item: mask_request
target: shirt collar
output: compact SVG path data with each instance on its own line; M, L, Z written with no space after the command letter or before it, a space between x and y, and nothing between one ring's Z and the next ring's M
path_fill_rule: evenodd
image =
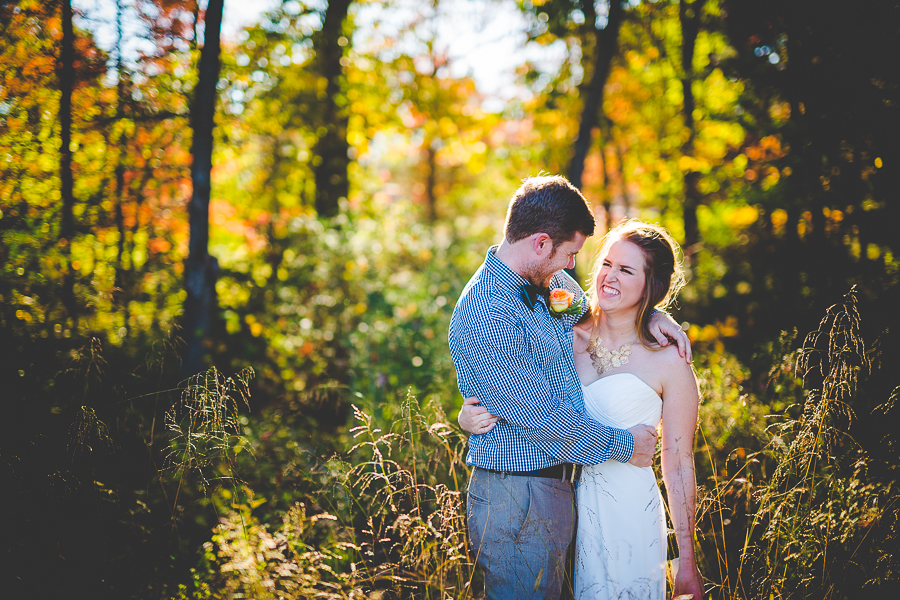
M494 245L489 248L486 256L485 263L486 268L498 281L502 286L509 289L514 295L518 295L521 291L524 285L529 283L525 278L511 269L499 259L495 255L498 245Z

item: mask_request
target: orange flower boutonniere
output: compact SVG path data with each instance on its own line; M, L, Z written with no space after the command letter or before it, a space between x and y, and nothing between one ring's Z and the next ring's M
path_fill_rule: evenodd
M580 314L583 309L583 304L584 296L576 303L574 293L563 288L556 288L550 291L549 297L550 307L553 313L558 315L567 314Z

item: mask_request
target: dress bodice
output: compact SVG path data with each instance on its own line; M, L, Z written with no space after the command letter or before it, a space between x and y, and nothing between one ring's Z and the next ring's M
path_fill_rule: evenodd
M593 418L602 424L625 430L642 423L655 428L661 420L662 410L662 399L647 383L632 373L616 373L601 378L586 386L582 385L586 411Z
M576 541L575 592L577 600L666 600L666 520L660 491L652 468L637 466L612 459L596 465L585 465L576 490L578 511ZM587 414L603 424L624 430L642 423L654 428L661 420L663 400L649 385L634 374L622 372L600 378L587 386L582 386Z

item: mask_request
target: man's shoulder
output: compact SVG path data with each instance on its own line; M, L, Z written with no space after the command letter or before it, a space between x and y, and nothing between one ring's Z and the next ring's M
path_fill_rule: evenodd
M506 290L496 285L488 276L475 281L470 281L461 295L454 309L454 319L458 316L467 316L511 314L517 312L516 299Z
M565 271L559 271L554 276L549 287L552 289L557 288L564 288L574 293L577 298L581 296L584 292L578 283Z
M499 321L515 322L519 320L517 300L509 291L501 286L487 273L480 269L469 282L463 291L453 311L450 329L450 335L460 334L474 327L480 327L487 323Z

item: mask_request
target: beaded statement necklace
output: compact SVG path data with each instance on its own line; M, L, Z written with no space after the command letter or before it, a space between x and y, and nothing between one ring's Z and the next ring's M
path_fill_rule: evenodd
M617 350L611 350L602 344L602 338L598 337L589 345L588 351L594 367L599 375L628 363L629 357L632 353L632 346L633 342L624 344Z

